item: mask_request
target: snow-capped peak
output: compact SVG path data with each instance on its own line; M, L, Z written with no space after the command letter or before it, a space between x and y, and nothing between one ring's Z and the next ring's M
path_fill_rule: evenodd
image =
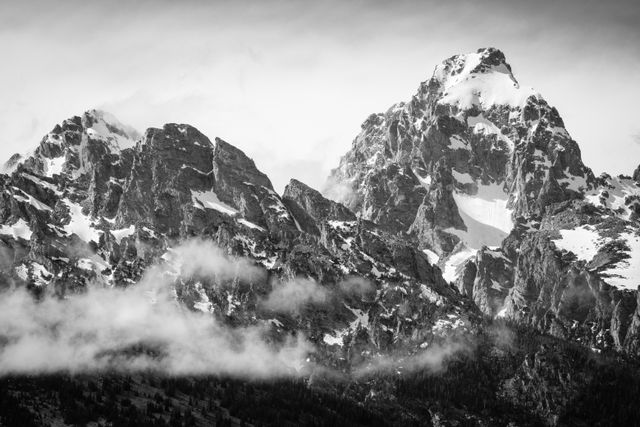
M463 110L477 106L488 108L494 105L506 105L512 107L523 107L529 97L540 95L531 88L521 87L513 75L510 66L506 61L504 54L500 50L493 48L482 48L476 52L453 56L436 67L433 78L439 85L441 95L440 104L454 105Z
M444 83L454 84L467 77L471 74L479 74L491 72L499 72L510 75L513 79L510 66L506 61L504 54L500 50L493 48L481 48L475 52L455 55L445 60L437 66L434 73L434 77L438 80Z
M141 136L139 132L130 126L123 124L111 114L101 110L91 109L78 116L71 117L56 125L40 142L39 146L24 154L17 154L11 157L4 165L0 166L0 172L6 174L11 173L21 165L28 164L28 168L33 172L50 177L66 170L74 170L79 173L85 170L86 164L92 156L86 156L87 150L91 150L89 141L97 141L112 154L119 155L122 150L134 147Z
M135 146L136 142L140 137L140 133L132 127L123 124L113 115L105 111L93 109L85 112L82 117L82 124L89 136L94 139L100 139L109 143L113 151L117 151Z

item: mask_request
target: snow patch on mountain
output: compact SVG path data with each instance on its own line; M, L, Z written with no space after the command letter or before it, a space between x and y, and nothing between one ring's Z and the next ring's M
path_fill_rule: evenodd
M465 247L450 256L445 263L442 275L445 280L449 282L454 282L460 274L462 268L467 261L476 255L478 249L474 249L467 247Z
M567 171L565 171L566 178L558 179L558 183L565 188L571 190L575 192L584 192L588 190L589 186L585 177L572 175Z
M52 177L56 175L62 174L65 161L65 156L63 155L58 157L46 160L45 165L45 175L48 177Z
M552 240L558 249L568 251L576 255L577 259L588 262L592 260L605 245L615 240L620 242L629 249L621 251L626 257L605 268L600 271L602 277L609 284L618 288L635 290L640 284L640 236L632 232L626 231L614 237L603 237L594 226L585 225L567 230L559 230L561 237Z
M135 227L136 226L132 225L128 227L127 228L115 230L111 230L111 234L113 235L116 240L118 244L120 244L122 239L126 237L128 237L134 234L135 230Z
M93 242L98 242L102 231L96 230L93 226L93 222L90 216L83 214L81 206L77 204L65 199L64 202L69 209L70 221L67 225L64 226L64 231L69 234L75 234L81 239L86 242L95 241Z
M499 184L492 184L488 185L479 185L477 193L473 195L457 192L452 194L467 230L451 228L444 230L457 236L470 248L479 249L483 246L495 247L500 245L502 241L513 229L512 212L507 206L508 196Z
M0 234L5 235L9 235L16 239L21 238L28 241L32 237L32 232L28 223L22 219L20 219L12 225L4 225L0 226Z
M230 216L234 216L238 215L239 211L231 206L221 201L216 193L213 191L200 192L191 190L192 198L195 207L200 209L207 208L213 209Z
M627 220L631 217L631 212L628 207L627 203L632 199L636 198L640 200L640 186L632 179L624 177L607 177L604 185L586 192L584 198L596 206L610 209L617 213L622 218Z
M258 226L258 225L251 222L243 218L241 218L237 220L237 222L250 228L262 231L263 232L267 231L262 227Z
M512 212L507 206L508 196L504 191L502 185L498 184L491 184L487 185L478 185L477 193L473 195L469 195L462 193L454 193L453 197L459 209L480 223L486 224L498 229L508 234L513 229Z
M465 149L469 150L468 144L467 142L463 140L460 136L456 135L452 135L449 139L450 144L449 147L452 150Z
M365 328L369 328L369 314L360 309L350 307L346 304L343 305L352 312L356 319L350 322L349 326L343 329L334 331L333 334L325 334L323 337L323 342L330 346L336 345L339 346L344 346L344 338L350 334L354 334L360 327Z
M478 250L484 246L495 248L500 246L502 242L509 234L513 228L512 210L507 207L508 195L503 191L503 187L499 184L477 185L477 193L473 195L454 191L453 197L466 229L448 228L445 231L458 237L462 243L461 247L454 251L444 264L443 277L448 281L455 281L459 274L464 263L475 255ZM460 182L461 178L456 177Z
M597 253L600 246L604 243L595 228L587 225L572 229L564 230L559 230L561 238L554 240L556 247L561 250L565 250L574 253L579 260L590 261Z
M32 272L32 277L35 285L39 287L43 287L49 284L53 276L47 269L46 267L41 264L36 262L31 262Z
M496 135L497 139L506 143L510 150L513 150L515 145L512 140L502 133L500 129L493 123L489 120L484 117L483 114L480 114L476 116L471 116L467 117L467 125L471 128L473 132L477 134L492 135Z
M475 182L473 178L467 173L460 173L453 169L451 170L452 174L455 180L462 184L472 184Z
M436 265L439 262L440 258L438 254L429 249L424 249L423 252L427 256L429 263Z
M421 176L418 172L414 170L413 172L415 176L422 185L424 188L429 189L432 183L432 177L431 175Z

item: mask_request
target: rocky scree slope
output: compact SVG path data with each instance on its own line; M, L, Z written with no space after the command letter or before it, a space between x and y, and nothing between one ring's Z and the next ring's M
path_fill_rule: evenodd
M520 85L501 51L488 47L473 53L453 56L437 66L431 78L422 83L410 101L393 105L387 112L369 115L351 148L330 176L326 192L362 218L377 223L381 228L404 236L440 266L447 281L454 283L462 294L469 296L486 316L511 318L565 339L573 339L598 351L609 347L638 354L639 312L637 287L640 283L640 193L638 171L631 177L596 176L582 162L579 146L569 135L557 110L532 89Z

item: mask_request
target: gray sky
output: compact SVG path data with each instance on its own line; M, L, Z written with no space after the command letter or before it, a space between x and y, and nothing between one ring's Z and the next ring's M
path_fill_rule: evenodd
M521 84L534 87L560 112L570 133L580 144L585 162L597 172L630 173L640 162L640 6L640 2L575 0L555 1L283 1L57 1L0 1L0 157L30 149L58 122L91 108L103 108L139 130L169 122L191 123L212 139L217 135L247 152L280 190L292 176L319 188L358 132L360 125L370 113L384 111L394 102L409 100L422 80L429 78L436 64L450 56L492 45L503 50Z

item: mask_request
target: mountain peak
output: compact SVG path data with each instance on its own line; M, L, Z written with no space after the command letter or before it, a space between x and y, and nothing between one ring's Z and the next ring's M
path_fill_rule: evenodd
M488 47L486 48L481 48L476 51L476 54L480 56L480 61L482 66L487 67L499 67L503 65L511 72L511 67L506 61L506 57L502 51L496 48L492 47Z
M137 130L130 126L121 123L115 116L108 112L96 109L92 109L83 113L81 120L82 125L88 135L95 139L100 139L116 145L112 148L121 149L131 148L142 135Z
M36 148L24 154L16 154L0 168L3 173L12 173L21 164L31 171L48 176L72 170L80 174L85 173L87 166L105 153L117 155L123 150L133 148L142 135L132 127L122 123L114 116L106 111L95 109L90 109L81 114L70 117L55 125L52 130L43 137Z
M594 184L593 173L582 163L579 147L566 130L556 109L550 106L532 89L521 87L513 76L503 52L494 48L484 48L472 53L453 56L437 66L431 79L423 84L409 102L394 104L386 113L369 116L348 152L330 178L332 186L344 187L340 200L353 212L394 232L405 232L413 236L420 245L439 254L447 278L457 277L459 265L483 246L497 247L512 230L517 218L539 217L549 205L579 198Z
M462 77L471 74L479 74L491 72L499 72L507 74L511 74L511 66L506 62L506 58L503 52L495 47L479 48L476 52L458 54L450 57L437 66L433 76L439 80L443 81L456 76Z
M466 110L475 106L485 108L489 108L494 105L505 105L516 108L523 108L529 97L538 95L533 89L521 87L512 73L511 66L507 63L504 53L498 49L491 47L478 49L476 52L452 56L437 66L429 83L430 87L436 87L441 95L438 103L457 106L460 110Z

